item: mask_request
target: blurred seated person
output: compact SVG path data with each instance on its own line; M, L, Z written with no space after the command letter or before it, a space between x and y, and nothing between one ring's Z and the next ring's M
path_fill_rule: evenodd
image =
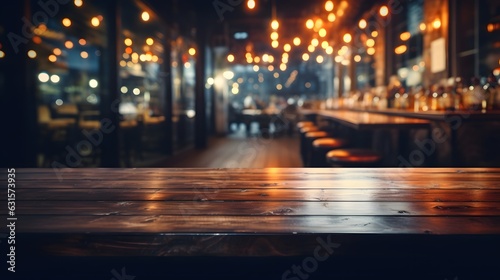
M228 111L228 128L231 133L234 129L233 128L233 123L236 127L236 131L238 130L239 126L243 121L242 116L242 109L243 109L240 103L234 101L230 103L229 102Z
M292 135L297 122L298 122L300 116L299 111L297 104L293 98L288 98L286 107L282 109L282 114L287 123L287 129L288 135Z

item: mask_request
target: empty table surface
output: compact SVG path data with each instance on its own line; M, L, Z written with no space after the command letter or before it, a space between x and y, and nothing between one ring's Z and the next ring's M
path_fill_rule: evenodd
M37 258L41 267L44 259L54 261L53 257L173 257L192 258L201 257L249 258L268 268L266 258L310 256L321 246L334 255L337 263L345 260L357 268L359 264L351 259L368 258L366 265L390 258L386 264L392 267L399 261L444 261L456 268L471 270L481 268L484 273L492 272L483 266L490 260L496 263L500 258L500 168L468 169L371 169L321 168L315 169L290 168L282 169L16 169L16 220L17 256ZM8 218L5 206L0 214L4 222ZM79 262L68 266L77 272ZM351 273L352 266L347 270L347 263L342 273ZM2 196L7 197L7 191L4 187L0 192ZM190 264L207 264L204 259ZM7 179L6 169L0 173ZM475 261L474 267L465 267Z

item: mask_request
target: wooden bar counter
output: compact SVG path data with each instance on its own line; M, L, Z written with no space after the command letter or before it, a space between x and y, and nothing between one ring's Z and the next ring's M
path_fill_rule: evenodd
M32 274L45 277L35 279L113 279L125 273L141 279L307 279L365 279L455 279L498 279L500 272L495 268L500 260L500 168L454 169L347 169L312 169L16 169L16 245L16 268L19 275ZM5 221L10 217L4 206L0 216ZM7 250L7 242L1 242L2 256ZM0 192L3 197L8 197L4 187ZM7 234L4 226L0 234ZM4 170L0 173L7 178Z

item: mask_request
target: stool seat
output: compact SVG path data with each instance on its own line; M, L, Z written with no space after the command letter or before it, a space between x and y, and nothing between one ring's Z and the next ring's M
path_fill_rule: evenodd
M313 147L316 148L329 148L334 149L343 147L347 144L347 140L338 138L319 138L321 139L316 139L313 143Z
M314 139L321 138L329 136L328 132L322 131L310 131L312 132L307 132L305 135L306 138L309 139L316 138Z
M344 148L348 145L348 141L344 139L327 137L328 138L321 138L317 139L312 142L312 152L309 164L310 167L326 167L330 166L326 159L326 154L330 151L335 149Z
M381 161L382 157L379 153L368 149L337 149L331 151L327 153L326 157L329 164L333 166L359 167L368 167L377 165Z
M304 127L307 127L314 126L314 123L311 121L302 121L297 123L297 128L300 129Z
M301 128L300 131L301 134L305 134L309 132L317 131L321 130L318 127L314 126L308 126Z

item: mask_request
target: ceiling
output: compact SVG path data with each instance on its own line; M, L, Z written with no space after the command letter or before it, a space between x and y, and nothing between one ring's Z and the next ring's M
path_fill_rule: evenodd
M182 21L187 19L188 23L197 18L203 18L207 25L207 33L211 39L218 38L218 42L211 41L212 44L225 45L235 54L251 50L256 53L265 53L282 52L284 43L292 43L293 37L300 37L303 41L302 48L307 46L312 38L318 34L306 28L305 23L309 18L316 19L320 17L323 21L323 26L328 32L327 37L318 39L330 41L333 45L340 35L352 28L363 14L380 1L366 0L347 1L343 0L333 0L334 8L332 12L337 15L336 20L332 23L328 21L328 13L325 9L325 0L256 0L256 6L255 10L249 10L246 4L248 0L173 0L169 1L155 0L146 0L160 13ZM270 35L272 31L270 24L274 17L281 23L278 30L280 46L274 50L271 46ZM233 35L238 32L244 32L248 33L248 38L243 40L236 40ZM195 11L195 17L189 17L186 11ZM343 10L343 15L339 15L339 10Z

